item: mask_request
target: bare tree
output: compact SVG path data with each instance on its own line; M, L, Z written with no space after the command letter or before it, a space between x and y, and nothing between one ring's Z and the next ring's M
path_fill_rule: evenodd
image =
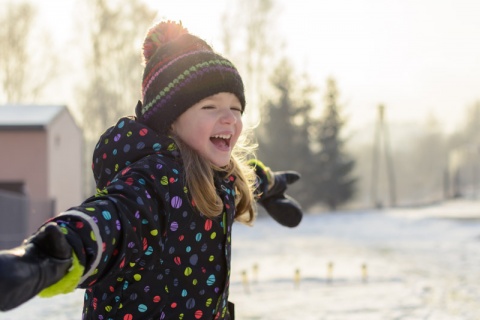
M229 12L222 15L222 40L225 52L236 63L240 70L245 76L245 81L248 103L253 107L249 113L253 118L258 115L251 111L258 110L265 102L266 93L269 88L270 83L269 79L275 68L274 55L283 44L283 40L275 35L275 18L278 12L276 5L274 0L244 1L237 0L233 8L229 8Z
M448 153L445 135L442 131L442 127L433 114L430 114L422 125L422 130L420 134L405 145L405 151L408 156L408 160L402 163L401 173L399 187L401 181L401 188L399 192L403 199L409 201L409 204L428 203L444 199L444 177L447 167Z
M463 124L460 129L451 136L449 142L449 176L452 187L451 194L455 196L466 195L472 196L477 199L480 195L480 168L479 164L480 156L480 101L476 101L465 109L465 118Z
M8 1L4 6L4 10L0 11L0 24L3 26L0 29L0 42L2 49L0 52L0 78L1 84L0 101L11 103L18 103L31 102L37 98L45 87L49 84L48 77L50 77L55 73L56 67L55 59L49 50L50 43L48 36L42 32L36 23L37 14L37 10L35 6L29 2L25 1Z
M79 108L81 112L82 124L86 141L85 146L86 163L88 167L91 162L91 155L95 143L102 132L117 121L120 117L133 114L136 103L141 97L141 85L143 68L141 47L147 29L153 22L156 13L142 2L126 0L89 0L82 3L87 13L87 23L81 21L81 26L86 26L87 39L85 49L85 84L79 88L77 92ZM87 194L92 192L92 184L91 176L87 174Z
M79 102L82 114L82 121L86 136L90 138L96 137L108 126L112 124L120 117L127 114L131 114L136 104L137 100L141 98L140 93L142 71L141 48L142 41L146 31L151 24L155 16L155 12L141 2L125 0L90 0L85 3L89 14L87 34L86 61L85 67L86 77L86 85L79 89Z

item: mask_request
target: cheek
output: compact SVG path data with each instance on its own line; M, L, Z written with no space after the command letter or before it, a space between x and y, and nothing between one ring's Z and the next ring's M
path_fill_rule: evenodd
M243 123L240 117L240 120L237 121L237 130L239 136L242 133L243 129Z
M184 134L184 142L188 144L189 146L195 150L201 152L203 148L204 149L206 144L210 141L209 139L210 137L208 133L209 132L207 132L201 128L196 127L192 128L187 129L189 133Z
M243 126L240 122L240 125L237 124L236 131L235 135L231 142L231 147L234 147L236 144L238 140L241 135L243 128Z

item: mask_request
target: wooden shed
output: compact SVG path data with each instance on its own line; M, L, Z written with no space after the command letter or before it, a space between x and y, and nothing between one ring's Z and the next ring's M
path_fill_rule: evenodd
M0 245L7 247L11 244L15 244L24 237L32 233L47 219L72 206L79 204L83 197L83 141L82 132L75 122L67 107L55 105L50 106L40 105L5 105L0 107L0 222Z

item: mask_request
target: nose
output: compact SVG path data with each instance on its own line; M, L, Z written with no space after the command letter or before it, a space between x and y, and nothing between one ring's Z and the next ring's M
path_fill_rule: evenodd
M237 120L237 118L233 110L227 109L228 110L224 110L221 115L221 122L227 124L235 124Z

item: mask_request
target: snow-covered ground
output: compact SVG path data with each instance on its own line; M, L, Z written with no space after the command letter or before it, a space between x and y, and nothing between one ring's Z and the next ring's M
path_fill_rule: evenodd
M298 228L288 229L275 224L271 219L259 219L253 228L237 225L234 229L232 282L230 300L236 304L236 318L240 320L268 319L371 320L391 320L395 319L416 320L479 320L480 314L480 202L456 201L430 207L411 209L389 209L378 211L328 213L306 216ZM0 320L13 319L81 319L82 291L77 291L71 294L49 299L36 298L15 310L0 314Z

